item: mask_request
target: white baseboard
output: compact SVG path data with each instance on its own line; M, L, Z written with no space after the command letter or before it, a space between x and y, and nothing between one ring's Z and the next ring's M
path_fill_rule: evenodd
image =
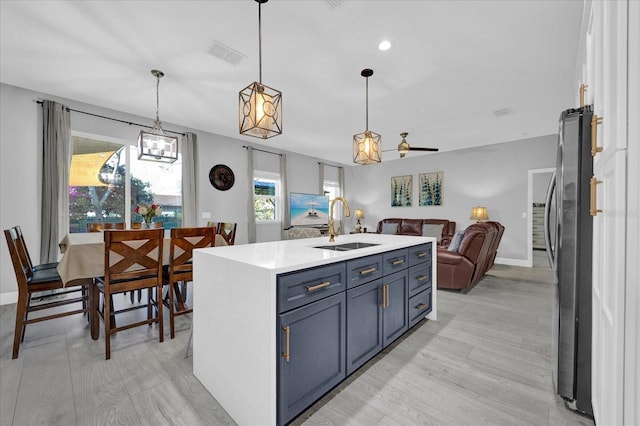
M18 295L18 291L14 292L0 293L0 306L8 304L17 303Z
M507 265L514 266L531 267L531 265L527 259L520 259L500 258L496 258L494 262L494 263Z

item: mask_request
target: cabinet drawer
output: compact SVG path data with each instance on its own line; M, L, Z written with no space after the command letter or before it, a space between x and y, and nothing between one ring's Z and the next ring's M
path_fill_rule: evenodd
M431 287L414 296L409 299L409 327L412 327L425 317L432 309L432 287Z
M280 313L315 301L334 294L344 291L346 287L345 263L338 263L286 274L279 275L277 280L278 294L278 312Z
M427 288L432 286L432 262L430 261L411 267L409 270L409 297L413 296Z
M383 253L383 275L387 275L391 273L405 269L408 267L408 249L401 249Z
M381 254L375 255L347 261L346 264L347 284L347 288L351 288L356 286L373 280L379 278L383 275L383 257Z
M409 267L426 261L431 260L432 252L432 243L428 243L420 245L411 247L408 248L408 255Z

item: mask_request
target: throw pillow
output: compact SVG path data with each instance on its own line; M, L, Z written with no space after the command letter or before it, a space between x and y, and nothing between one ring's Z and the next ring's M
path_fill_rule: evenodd
M384 234L397 234L398 224L399 223L383 223L382 226L381 233Z
M436 239L439 244L442 237L442 232L444 225L442 224L423 224L422 229L422 235L428 237L435 237Z
M464 231L458 231L453 237L450 244L448 248L448 250L454 252L458 252L459 249L464 236Z

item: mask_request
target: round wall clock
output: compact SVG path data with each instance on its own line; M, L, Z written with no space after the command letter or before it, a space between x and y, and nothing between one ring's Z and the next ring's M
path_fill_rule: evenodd
M234 185L235 177L233 171L226 165L219 164L212 167L209 174L209 178L210 182L216 189L220 190L225 191L229 189Z

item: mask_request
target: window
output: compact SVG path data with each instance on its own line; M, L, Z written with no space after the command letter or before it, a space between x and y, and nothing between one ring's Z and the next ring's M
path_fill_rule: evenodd
M324 180L323 185L323 189L324 195L328 196L329 200L332 200L341 195L340 192L340 187L339 182L335 181L328 180ZM342 214L343 208L334 208L334 220L342 220Z
M280 185L279 175L272 173L254 171L254 188L255 218L256 221L276 221L281 220Z
M142 218L134 213L135 206L139 203L155 203L161 205L163 212L162 217L154 219L164 223L165 229L182 226L182 195L181 190L182 168L181 156L175 163L169 164L137 160L137 145L103 137L77 134L72 135L72 157L69 180L69 194L70 232L87 232L87 222L125 222L129 225L133 222L141 222Z

